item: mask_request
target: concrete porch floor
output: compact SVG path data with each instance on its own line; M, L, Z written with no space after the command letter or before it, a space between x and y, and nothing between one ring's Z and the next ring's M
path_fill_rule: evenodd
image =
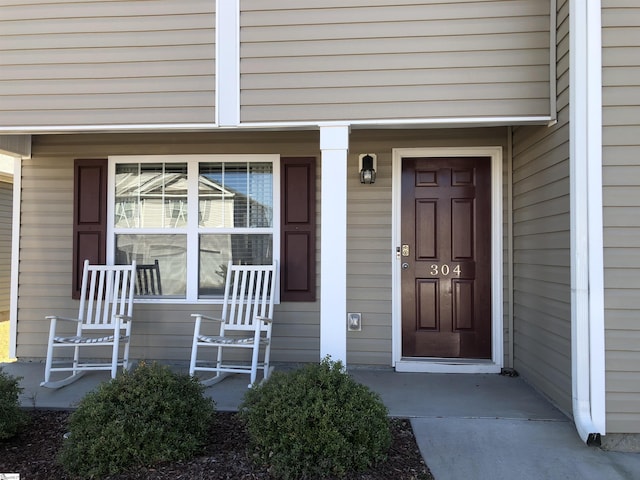
M580 441L572 421L554 407L521 379L488 374L439 374L397 373L390 369L352 369L352 377L379 394L393 416L410 418L419 447L426 462L437 480L486 479L552 480L561 479L640 479L640 453L607 452L595 447L588 447ZM85 394L110 377L106 372L89 373L72 385L55 390L40 387L44 372L44 363L15 362L1 365L6 372L22 377L21 386L25 389L20 399L25 408L58 409L74 408ZM217 409L221 411L236 411L247 388L247 375L234 375L207 389L205 393L215 400ZM180 372L185 368L175 367Z

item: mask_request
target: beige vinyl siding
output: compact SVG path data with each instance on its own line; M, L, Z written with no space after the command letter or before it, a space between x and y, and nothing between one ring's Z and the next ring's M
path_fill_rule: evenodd
M602 33L603 51L603 192L605 317L606 327L606 383L607 433L640 433L640 427L640 252L640 113L640 6L632 2L617 0L603 0Z
M571 321L569 151L569 72L568 1L558 2L557 67L558 123L552 127L523 127L514 129L513 178L514 314L514 367L524 378L551 399L559 408L568 413L572 410L571 355Z
M11 182L0 181L0 321L9 320L10 296L11 258L12 236L12 219L13 197L13 186Z
M54 126L113 125L214 122L215 68L215 2L210 0L86 1L0 1L0 126Z
M110 155L232 153L276 153L292 156L319 156L319 135L317 131L282 134L255 132L249 135L240 133L141 135L71 135L34 137L33 159L24 159L22 173L21 240L21 257L19 278L18 331L18 358L41 358L45 357L48 323L44 316L55 313L71 316L77 314L77 303L71 299L73 172L73 158L105 158ZM158 304L137 304L134 309L136 318L132 331L132 357L183 362L188 361L193 327L192 313L199 312L213 314L220 308L212 305ZM319 303L286 303L277 306L277 322L274 329L273 360L282 362L313 361L319 360Z
M391 1L328 0L306 3L284 0L265 2L261 0L241 0L240 34L241 48L241 122L435 118L505 116L548 116L549 110L549 0L487 1Z
M395 248L392 243L392 148L465 147L502 146L506 152L507 128L479 128L475 129L434 130L355 130L351 132L347 176L347 312L362 312L362 332L347 332L347 364L379 364L392 365L392 269L395 258ZM374 184L367 185L359 183L358 156L363 153L375 153L377 157L377 178ZM508 351L508 336L503 347Z
M7 154L13 156L30 156L31 136L27 135L0 135L0 154Z
M74 315L78 305L70 299L71 287L73 158L103 158L109 155L235 153L273 153L289 156L320 156L318 131L310 132L217 132L209 134L180 134L156 135L148 134L39 136L34 139L34 158L23 161L23 196L21 226L21 262L19 278L18 358L44 358L48 324L43 317L52 313ZM487 129L357 131L352 132L348 170L348 221L347 310L363 313L363 332L349 332L347 361L351 365L390 365L392 348L391 219L391 152L393 148L414 147L506 145L506 128ZM137 304L132 337L132 357L187 362L193 326L189 313L201 311L215 313L215 307L204 305L167 305ZM274 329L273 360L277 362L306 362L319 360L320 313L318 303L291 303L277 305ZM361 185L357 178L357 155L365 151L378 153L378 178L374 185ZM317 203L319 220L321 206L320 185L318 181ZM318 221L318 235L322 231Z

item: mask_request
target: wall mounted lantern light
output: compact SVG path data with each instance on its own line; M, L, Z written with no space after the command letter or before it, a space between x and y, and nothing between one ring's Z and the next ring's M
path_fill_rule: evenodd
M376 176L377 158L376 154L360 154L359 157L359 166L360 182L364 184L371 184L375 183Z

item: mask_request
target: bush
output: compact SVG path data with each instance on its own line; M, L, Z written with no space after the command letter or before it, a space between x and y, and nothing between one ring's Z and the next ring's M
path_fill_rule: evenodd
M267 382L248 391L241 406L240 415L246 425L256 460L269 468L272 475L283 479L315 478L331 475L341 477L350 472L362 471L385 459L391 440L391 436L387 409L378 396L367 387L356 382L344 371L341 362L333 362L327 357L319 364L311 364L292 372L274 372Z
M15 377L5 372L0 367L0 440L4 440L10 438L20 432L24 426L28 424L28 415L20 408L19 395L23 390L19 385L20 377Z
M135 466L147 466L163 461L187 460L193 457L204 444L215 412L214 401L203 396L203 387L189 375L175 374L169 368L154 364L141 363L133 372L123 372L111 381L103 383L94 391L85 396L70 419L70 433L63 445L59 459L63 466L70 474L93 478L120 472Z

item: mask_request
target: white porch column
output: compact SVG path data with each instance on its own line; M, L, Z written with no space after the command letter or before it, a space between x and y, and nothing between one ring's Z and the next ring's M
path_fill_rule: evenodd
M333 125L320 126L321 170L321 241L320 336L320 359L329 354L334 361L341 360L346 367L346 261L347 159L349 140L349 125Z

